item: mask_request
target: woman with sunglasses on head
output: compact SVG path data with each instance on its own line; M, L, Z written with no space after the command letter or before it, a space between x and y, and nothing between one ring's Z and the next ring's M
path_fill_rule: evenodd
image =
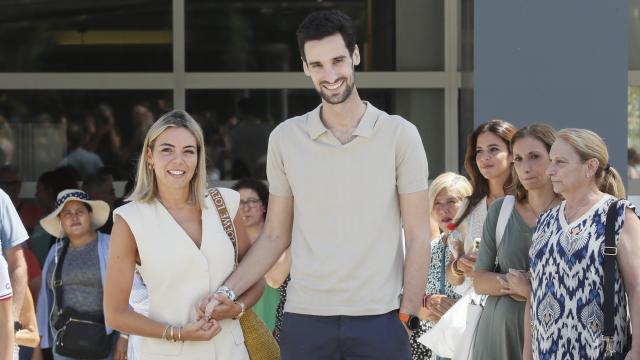
M115 210L105 296L105 312L108 323L123 333L140 336L139 357L144 360L167 359L212 359L245 360L248 356L239 319L261 296L264 284L260 281L239 297L221 286L235 267L236 257L242 258L250 245L244 224L237 212L240 198L237 192L229 189L206 190L206 172L203 133L197 122L184 111L174 110L160 117L149 129L146 135L138 165L136 183L128 203ZM148 316L136 312L128 306L135 270L139 272L148 292ZM237 243L232 243L228 234L235 227L237 231Z
M453 285L463 285L456 290L461 294L470 289L470 283L476 259L474 252L474 241L482 237L482 229L488 208L496 199L504 196L509 190L512 181L511 177L512 157L509 146L511 138L517 129L511 124L502 120L492 120L477 127L468 139L464 162L464 166L472 184L473 192L465 201L457 216L453 226L462 233L464 244L464 249L459 249L448 265L446 272L447 280Z
M95 231L107 221L110 210L106 202L89 200L87 194L81 190L69 189L58 193L54 210L40 221L42 228L52 236L58 239L50 251L43 265L41 290L38 297L36 312L41 337L40 348L52 348L53 359L81 359L86 357L110 359L123 359L126 353L115 350L114 343L122 341L104 321L103 304L103 290L109 246L109 235ZM72 346L81 343L94 344L86 348L79 348ZM87 332L83 325L91 322L92 333Z
M605 142L593 131L582 129L564 129L559 131L550 152L551 163L547 170L555 191L566 199L558 206L544 214L538 222L529 254L532 278L531 309L530 318L525 320L525 328L531 331L531 347L524 350L525 358L544 359L604 359L607 349L619 353L615 359L640 360L640 343L637 336L631 341L630 336L631 328L640 329L640 246L640 222L634 212L635 207L625 200L614 201L625 198L625 190L618 172L609 164L609 156ZM608 226L613 226L612 246L605 245L605 232ZM612 320L611 339L603 337L607 320ZM608 310L604 304L606 299L611 299L612 308ZM615 223L607 224L609 210ZM607 271L605 261L613 264L611 271ZM606 286L612 286L606 294Z
M429 187L430 216L433 222L438 223L440 233L431 243L431 258L430 265L427 275L427 281L426 290L419 316L422 320L420 328L411 335L410 342L413 360L444 359L434 354L424 345L418 342L419 338L432 327L449 309L456 302L460 295L455 292L452 285L448 283L445 277L445 269L451 258L451 252L447 245L448 225L453 221L464 199L472 193L471 185L465 177L451 172L447 172L436 177L431 183Z
M482 360L505 359L520 359L522 354L524 329L523 325L525 302L529 294L514 285L514 280L526 281L529 268L528 254L537 219L548 210L559 204L560 200L553 191L549 177L545 172L550 162L549 151L555 139L555 130L546 124L533 124L519 129L511 139L511 150L513 158L513 195L497 200L490 208L485 222L473 279L474 290L479 294L488 296L478 323L472 351L473 359ZM512 204L504 213L505 223L498 222L506 202ZM516 278L508 280L507 274Z

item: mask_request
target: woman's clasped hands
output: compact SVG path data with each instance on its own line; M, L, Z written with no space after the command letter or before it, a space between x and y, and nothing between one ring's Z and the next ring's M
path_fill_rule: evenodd
M516 301L525 301L529 297L531 292L530 273L524 270L510 269L508 273L503 275L498 275L497 279L500 283L502 287L501 291L503 295L508 295Z
M224 295L220 294L212 294L205 297L198 302L195 307L195 322L185 326L185 330L188 327L193 326L192 330L199 330L204 335L210 335L209 339L215 336L221 331L221 327L218 321L225 319L236 319L243 310L240 304L232 301Z

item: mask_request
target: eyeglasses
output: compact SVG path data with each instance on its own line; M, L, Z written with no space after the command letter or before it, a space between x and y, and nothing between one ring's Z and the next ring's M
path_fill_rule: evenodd
M249 208L254 208L259 204L261 203L261 200L257 198L250 198L246 200L240 200L239 207L242 208L246 206Z
M74 217L82 217L87 215L88 214L88 210L86 209L82 209L82 208L75 211L66 210L61 212L59 216L64 220L68 220L73 218Z
M459 204L460 204L461 201L457 199L449 199L449 200L443 203L436 203L433 205L433 209L437 211L439 210L446 209L451 209Z

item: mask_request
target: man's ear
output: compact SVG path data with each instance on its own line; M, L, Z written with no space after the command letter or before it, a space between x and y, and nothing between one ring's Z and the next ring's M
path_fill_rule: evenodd
M305 60L301 58L304 74L309 77L310 76L310 72L309 71L308 66Z
M352 57L353 65L356 66L360 64L360 56L359 49L357 45L355 45Z

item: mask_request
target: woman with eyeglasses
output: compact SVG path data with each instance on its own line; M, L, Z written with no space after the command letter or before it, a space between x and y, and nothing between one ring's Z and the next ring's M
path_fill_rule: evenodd
M447 238L449 231L447 227L454 219L464 199L472 193L471 184L464 176L450 172L439 175L429 186L430 218L438 224L440 233L431 243L431 257L430 266L428 270L426 290L419 316L422 320L420 328L411 335L410 342L413 360L443 359L434 354L425 346L418 342L418 338L432 327L455 303L460 296L454 290L452 285L448 283L445 277L446 266L451 258L451 252L447 245Z
M275 339L279 342L279 335L282 324L282 320L291 263L290 253L288 249L266 275L265 273L265 280L269 286L265 287L265 291L259 301L253 307L273 332ZM264 226L268 203L269 193L268 188L264 182L258 180L246 178L237 182L232 188L240 193L240 213L246 226L250 243L252 244L262 232Z

